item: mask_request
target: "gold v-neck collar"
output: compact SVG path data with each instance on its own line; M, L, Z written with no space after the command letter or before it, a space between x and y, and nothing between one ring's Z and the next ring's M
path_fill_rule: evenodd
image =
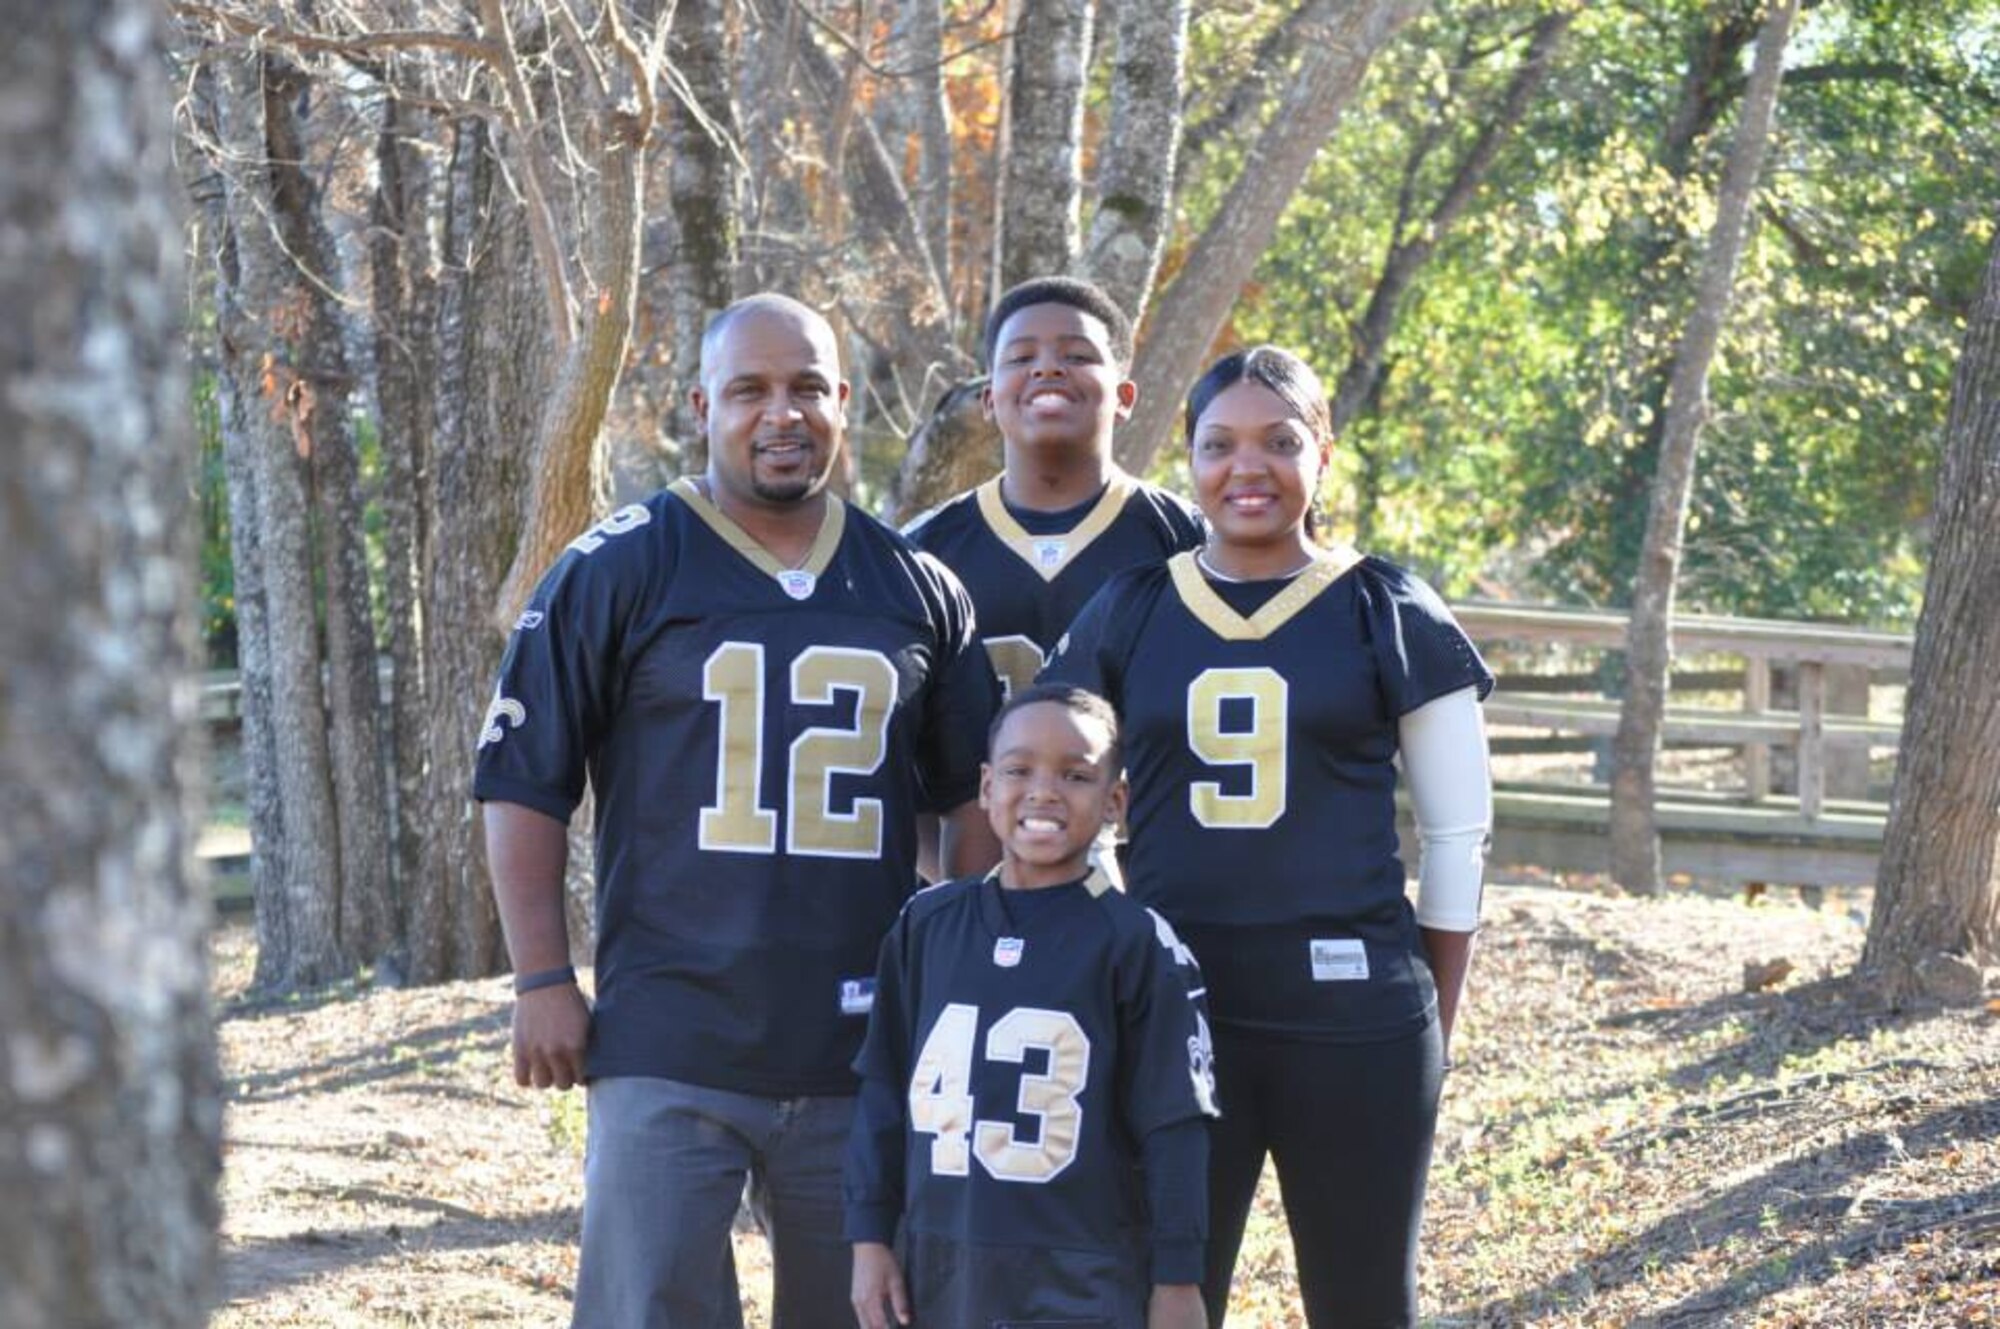
M1289 584L1247 617L1238 613L1217 592L1199 568L1194 551L1179 552L1167 561L1170 573L1181 602L1196 619L1226 641L1261 641L1277 631L1361 560L1361 554L1345 545L1321 552Z
M997 538L1047 582L1054 579L1119 516L1128 497L1136 490L1136 483L1127 473L1113 468L1101 496L1088 513L1067 532L1041 536L1030 534L1007 507L1001 494L1001 477L995 477L976 489L978 505L989 528Z
M845 526L845 504L836 494L826 494L827 504L820 529L804 560L794 569L787 568L772 553L703 494L693 479L685 477L674 482L669 488L729 546L760 570L776 579L791 571L806 572L816 578L824 572L840 542Z

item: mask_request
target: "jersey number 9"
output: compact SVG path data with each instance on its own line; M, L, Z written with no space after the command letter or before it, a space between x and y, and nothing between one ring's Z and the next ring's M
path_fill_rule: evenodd
M1261 667L1207 668L1188 685L1187 726L1190 750L1205 765L1247 767L1247 792L1225 793L1221 781L1197 781L1189 784L1190 813L1201 826L1218 829L1259 829L1271 827L1286 811L1288 681L1271 668ZM1225 703L1238 702L1236 723L1224 730Z

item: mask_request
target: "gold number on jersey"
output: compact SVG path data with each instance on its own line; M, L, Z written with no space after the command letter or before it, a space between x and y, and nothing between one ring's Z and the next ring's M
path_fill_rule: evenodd
M889 660L878 652L815 645L797 656L791 668L791 702L798 705L829 704L843 691L855 694L855 717L852 727L815 726L798 735L789 751L787 851L810 856L873 857L881 852L883 814L880 799L856 798L849 813L831 811L832 777L836 774L871 775L879 768L886 754L888 720L897 696L897 676ZM715 803L699 811L698 844L704 851L770 853L776 850L777 811L758 806L765 746L764 650L760 643L725 642L708 657L703 670L703 697L720 708Z
M1043 1184L1058 1176L1074 1159L1080 1139L1083 1112L1078 1097L1087 1081L1090 1058L1089 1039L1071 1013L1019 1006L994 1024L986 1040L987 1060L1022 1064L1029 1048L1043 1049L1048 1056L1047 1074L1022 1074L1017 1100L1017 1111L1040 1118L1039 1140L1026 1144L1015 1137L1012 1122L981 1121L976 1124L976 1152L983 1167L996 1179Z
M1188 688L1187 718L1189 745L1195 756L1208 765L1249 767L1249 792L1241 794L1224 794L1220 781L1199 781L1189 784L1191 814L1199 824L1212 828L1267 828L1286 812L1288 686L1284 677L1266 666L1241 668L1210 668L1195 678ZM1221 721L1225 701L1248 701L1250 714L1247 728L1224 732Z
M851 692L856 700L853 728L815 727L803 731L790 746L791 815L787 836L788 852L833 857L877 857L881 853L883 808L878 798L854 798L851 813L832 811L832 776L837 773L869 775L879 768L886 754L888 716L897 697L898 679L888 659L875 651L813 646L794 660L791 672L792 697L799 704L825 704L835 701L837 692Z
M1046 662L1042 651L1032 639L1021 634L985 639L984 644L993 668L1002 685L1003 699L1029 687Z
M1027 1007L1015 1008L994 1024L987 1036L985 1054L989 1061L1023 1064L1028 1049L1042 1049L1049 1055L1046 1074L1022 1074L1017 1100L1017 1111L1040 1118L1039 1139L1031 1144L1016 1138L1012 1122L973 1120L974 1101L969 1087L979 1012L976 1006L956 1002L943 1008L917 1059L908 1094L909 1120L914 1131L932 1134L931 1165L934 1176L968 1176L970 1158L976 1154L983 1170L996 1180L1040 1184L1056 1178L1075 1158L1082 1131L1081 1094L1088 1080L1090 1039L1070 1013Z
M582 554L591 554L601 547L608 538L626 533L650 522L650 513L644 505L634 503L619 509L572 540L567 547Z
M756 805L762 779L763 741L763 648L760 643L726 642L716 649L703 665L703 697L720 707L715 805L700 809L698 841L700 849L730 852L772 853L776 846L776 813Z
M914 1070L908 1093L909 1120L912 1131L932 1134L931 1167L934 1176L964 1176L969 1173L969 1140L973 1125L974 1100L970 1091L971 1056L978 1023L978 1007L954 1002L944 1008L925 1041Z

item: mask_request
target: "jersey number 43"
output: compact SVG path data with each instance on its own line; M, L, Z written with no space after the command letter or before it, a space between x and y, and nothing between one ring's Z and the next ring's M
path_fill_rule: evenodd
M987 1061L1023 1064L1030 1047L1047 1052L1046 1074L1022 1073L1016 1110L1039 1119L1039 1138L1031 1143L1017 1138L1013 1123L976 1119L971 1080L980 1009L972 1004L952 1003L943 1008L917 1059L908 1094L909 1120L913 1132L931 1134L931 1169L936 1176L967 1176L973 1156L995 1180L1039 1184L1051 1181L1073 1162L1081 1136L1083 1111L1079 1098L1088 1081L1091 1048L1088 1036L1071 1013L1031 1007L1015 1007L991 1026L984 1043Z

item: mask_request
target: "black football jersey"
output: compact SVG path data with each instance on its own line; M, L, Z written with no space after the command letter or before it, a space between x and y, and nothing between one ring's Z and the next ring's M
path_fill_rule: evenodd
M916 883L914 813L946 810L975 796L984 738L999 688L974 638L970 602L952 574L878 522L831 499L820 535L800 567L786 570L687 481L619 511L573 543L543 580L514 630L479 747L474 788L477 798L515 802L567 820L588 781L596 796L597 996L586 1068L591 1076L652 1075L769 1096L851 1092L879 942Z
M1142 1311L1147 1287L1147 1210L1138 1149L1149 1132L1214 1113L1212 1067L1198 968L1169 925L1093 873L1082 882L1032 891L1004 890L995 876L946 883L915 896L883 943L877 975L877 1003L857 1066L865 1081L847 1168L848 1231L889 1231L899 1213L913 1250L912 1295L931 1323L972 1325L1050 1311L1034 1294L1065 1283L1061 1309L1100 1315L1131 1293Z
M1165 914L1204 958L1215 1020L1242 1027L1340 1040L1388 1037L1423 1026L1436 1002L1427 967L1412 961L1418 939L1399 852L1394 799L1399 718L1430 700L1468 686L1490 691L1492 676L1441 600L1421 581L1393 564L1349 552L1329 554L1290 580L1240 583L1209 579L1192 554L1118 576L1081 612L1042 676L1098 690L1119 710L1130 781L1128 883L1134 896Z
M1111 575L1126 568L1160 562L1175 552L1200 547L1206 530L1198 509L1172 493L1115 471L1103 491L1085 504L1060 512L1043 513L1013 507L1004 502L998 477L950 500L910 524L905 534L950 567L965 585L977 610L980 636L1009 692L1031 683L1048 653L1081 606Z

